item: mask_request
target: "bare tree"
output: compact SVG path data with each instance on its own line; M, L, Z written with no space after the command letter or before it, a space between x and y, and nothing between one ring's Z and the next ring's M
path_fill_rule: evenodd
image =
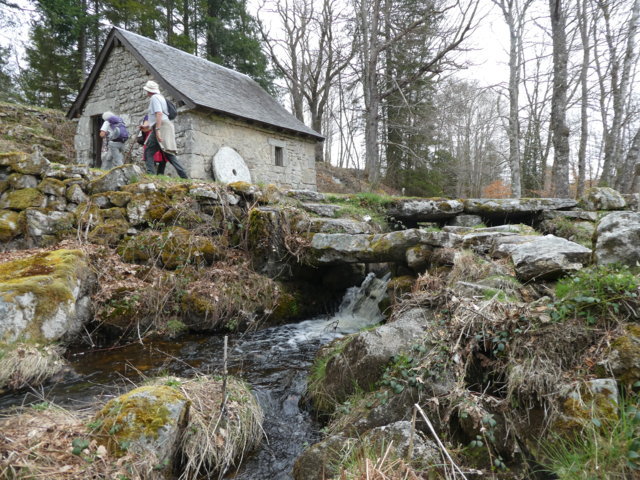
M568 53L566 44L565 15L561 0L549 0L552 39L553 47L553 90L551 112L551 122L550 126L554 150L554 161L552 169L552 191L555 196L562 198L569 198L569 130L566 120L567 98L568 85L567 78Z
M523 32L525 25L525 15L533 0L492 0L501 10L506 23L509 29L510 42L509 57L509 121L508 127L509 149L509 161L511 169L511 184L512 196L518 199L522 195L521 183L521 166L519 104L519 91L523 59Z
M637 56L635 38L640 17L640 0L634 0L628 19L621 27L627 31L616 34L612 20L612 7L626 8L628 2L611 2L607 0L596 0L597 5L601 12L604 24L609 58L609 68L608 75L600 73L601 84L605 82L608 76L610 83L612 117L609 126L605 122L604 145L604 162L600 181L600 185L614 185L618 177L615 172L622 162L621 150L622 142L622 130L625 113L625 108L633 67ZM624 52L621 56L619 52L621 46ZM600 90L605 91L604 86Z
M325 132L327 108L331 90L336 78L348 65L354 55L353 42L347 43L346 37L337 35L335 30L344 20L344 14L338 7L338 0L321 0L320 11L316 12L313 0L289 0L275 3L275 10L283 28L283 38L278 38L272 34L262 22L260 26L261 33L271 59L277 70L285 79L291 98L294 115L301 121L305 121L305 112L309 113L311 127L319 133ZM323 145L317 144L315 156L316 161L323 161Z
M588 0L578 0L576 4L577 8L577 16L582 48L582 63L580 69L580 86L581 90L580 105L580 117L581 121L579 147L578 154L578 169L576 195L579 199L584 192L586 171L586 160L587 144L589 132L589 95L588 74L590 63L591 44L590 43L590 24L591 22L588 10Z
M388 18L388 15L382 15L386 0L356 0L357 20L360 43L360 60L362 68L362 80L365 112L365 171L370 182L375 185L379 181L380 169L379 140L380 106L388 97L425 75L433 77L441 73L448 56L459 47L473 29L479 2L478 0L446 0L424 3L422 14L416 16L406 24L393 26L393 31L386 30L386 39L384 25L380 25L380 18ZM400 78L391 83L384 80L380 69L384 66L382 60L389 49L416 32L421 32L424 38L424 51L430 54L420 64ZM443 22L437 26L435 33L424 29L436 17L454 19L449 23Z

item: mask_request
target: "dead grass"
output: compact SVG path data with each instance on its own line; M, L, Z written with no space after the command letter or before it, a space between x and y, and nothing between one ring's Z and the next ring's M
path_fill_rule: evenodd
M75 414L69 411L49 405L44 410L29 408L0 420L0 479L43 479L52 480L83 479L105 479L128 478L132 480L138 478L126 465L128 458L117 461L109 456L105 448L94 442L88 442L79 454L72 454L74 440L86 438L86 429L85 422L90 414Z
M483 259L480 256L469 250L463 250L455 253L453 261L453 266L448 276L448 284L453 285L459 281L474 282L489 277L495 271L495 267L493 263Z
M180 478L185 480L196 478L198 474L206 474L207 478L223 474L231 467L239 464L246 453L254 449L260 444L263 434L262 427L263 413L246 384L232 377L227 378L226 401L222 387L222 381L204 377L200 377L181 384L180 389L191 403L188 423L181 441L181 446L183 466Z
M61 371L65 366L65 362L62 357L63 348L56 345L40 346L42 345L13 344L6 346L0 346L0 351L3 355L0 359L0 387L7 387L11 389L19 389L28 386L37 386Z

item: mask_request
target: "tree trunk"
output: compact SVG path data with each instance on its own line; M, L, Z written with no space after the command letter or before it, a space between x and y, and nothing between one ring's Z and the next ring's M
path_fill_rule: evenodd
M379 116L380 96L377 71L378 65L378 32L380 9L380 0L373 0L371 14L367 16L367 1L361 0L360 12L363 32L363 61L364 65L363 80L365 111L365 173L370 183L375 184L379 178L379 151L378 136Z
M590 54L589 33L587 7L587 0L583 0L577 4L578 8L578 19L583 52L583 60L580 73L581 95L581 126L578 157L578 172L576 196L579 198L584 194L586 171L586 155L588 136L588 116L589 100L588 96L589 92L587 79L589 66Z
M621 165L621 151L622 129L629 84L635 56L635 36L638 26L638 20L640 16L640 0L634 0L626 40L626 46L622 69L616 57L616 47L614 35L611 31L609 12L606 2L599 2L604 17L607 30L607 38L611 59L611 84L613 115L609 131L605 133L605 154L602 174L600 184L604 186L612 186L616 180L616 171Z
M561 198L569 198L569 129L566 123L567 95L567 68L568 58L566 42L565 19L561 0L549 0L553 48L553 86L551 120L552 141L554 148L554 161L552 171L552 191L554 196Z

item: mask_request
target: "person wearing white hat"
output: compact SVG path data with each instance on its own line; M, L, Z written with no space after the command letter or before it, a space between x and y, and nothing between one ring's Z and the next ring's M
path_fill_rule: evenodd
M160 93L159 85L153 80L148 80L143 88L150 100L148 110L149 127L152 129L146 142L146 147L144 155L146 171L150 174L160 173L164 172L164 162L158 165L157 171L154 159L154 154L160 150L163 151L165 159L172 164L178 174L182 178L188 178L186 171L175 155L176 151L175 131L173 123L169 120L167 103L164 97Z

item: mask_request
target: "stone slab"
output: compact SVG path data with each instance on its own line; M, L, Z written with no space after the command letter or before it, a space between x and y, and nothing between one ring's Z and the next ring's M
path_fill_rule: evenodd
M213 158L212 165L215 180L226 184L236 182L241 182L252 183L250 171L241 155L231 148L226 146L219 149Z

